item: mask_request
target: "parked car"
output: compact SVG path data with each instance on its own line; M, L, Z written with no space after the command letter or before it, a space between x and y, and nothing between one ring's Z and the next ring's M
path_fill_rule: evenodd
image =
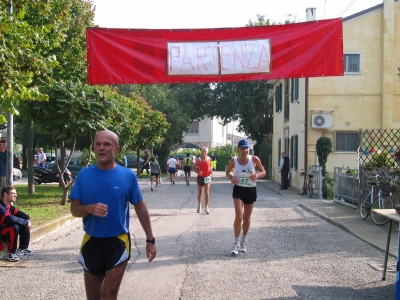
M78 157L72 157L69 164L68 165L67 169L71 172L71 176L74 177L75 177L82 168L81 162L82 164L82 159ZM48 168L52 169L53 173L57 171L57 167L55 161L54 161L50 163L49 162ZM69 158L64 158L64 162L66 163L68 159Z
M19 180L22 176L22 172L18 169L17 168L13 168L13 180L15 181Z
M21 168L20 163L20 159L18 155L14 153L13 156L13 167L17 169L20 169Z
M135 155L126 155L128 163L128 168L135 168L139 167L137 165L137 156ZM140 159L140 163L139 166L141 166L144 161L143 159Z
M49 168L49 165L53 162L55 161L56 157L53 155L48 155L50 156L46 156L45 168Z

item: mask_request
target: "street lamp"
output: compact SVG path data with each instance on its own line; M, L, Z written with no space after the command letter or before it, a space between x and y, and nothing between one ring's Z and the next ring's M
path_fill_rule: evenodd
M6 162L7 166L7 172L6 176L8 185L13 185L13 116L11 113L7 113L7 158ZM9 9L8 11L10 16L13 12L13 4L12 0L9 0Z

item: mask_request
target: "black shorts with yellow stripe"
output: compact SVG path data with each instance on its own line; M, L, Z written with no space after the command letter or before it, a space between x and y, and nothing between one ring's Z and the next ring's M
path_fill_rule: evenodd
M95 275L105 277L105 272L130 259L131 244L130 235L129 233L124 233L115 237L107 238L96 238L92 237L86 233L83 239L80 251L78 262L83 266L85 270Z

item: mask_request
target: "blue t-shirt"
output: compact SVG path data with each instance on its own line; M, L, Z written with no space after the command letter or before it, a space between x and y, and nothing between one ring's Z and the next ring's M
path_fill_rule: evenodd
M7 153L5 150L4 152L0 152L0 176L2 177L6 176L6 153Z
M105 217L98 217L91 214L83 218L84 231L91 236L98 238L114 237L120 234L129 232L129 203L134 205L142 201L142 196L139 187L136 175L132 170L118 165L114 168L110 170L100 170L96 164L84 168L79 172L75 183L68 198L81 201L83 205L102 203L108 205L108 215Z

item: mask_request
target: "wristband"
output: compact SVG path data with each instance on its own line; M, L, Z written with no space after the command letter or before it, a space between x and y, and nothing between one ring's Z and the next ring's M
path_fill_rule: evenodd
M146 243L150 243L155 244L155 239L153 236L153 239L146 239Z

